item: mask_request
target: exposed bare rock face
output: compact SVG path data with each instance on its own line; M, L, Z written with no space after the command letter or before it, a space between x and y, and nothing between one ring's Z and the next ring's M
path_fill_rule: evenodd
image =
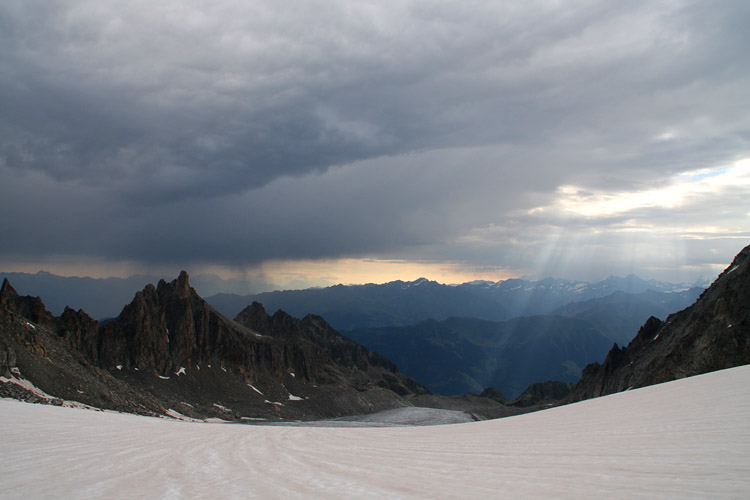
M330 382L347 380L360 390L364 390L373 384L393 391L401 396L424 394L430 394L429 390L414 380L398 372L396 365L383 356L356 343L336 331L320 316L308 315L301 320L294 318L282 311L278 311L270 317L261 304L255 302L238 314L235 321L251 329L292 344L304 352L309 353L311 358L318 361L315 365L326 368L325 374L318 371L313 378L325 377ZM309 359L299 359L306 372L310 372Z
M281 376L286 362L291 356L284 346L249 330L221 315L205 302L189 285L187 273L183 271L175 282L168 283L162 280L156 287L149 285L139 292L116 319L102 327L100 338L100 364L110 369L120 366L126 369L152 370L163 376L176 372L182 367L215 364L226 369L231 369L252 380L256 372Z
M613 347L602 364L596 363L588 365L583 371L581 379L567 400L575 401L659 383L708 372L750 363L750 245L737 255L731 264L699 298L692 306L670 316L663 322L653 317L648 320L627 347Z
M161 415L167 410L152 394L141 391L114 377L108 372L92 364L89 357L75 347L94 343L98 332L98 323L81 311L76 312L68 308L58 319L48 313L38 298L19 296L6 280L0 290L0 378L0 397L10 397L22 400L60 405L65 400L96 407L149 415Z
M115 319L101 326L84 312L67 308L59 318L48 313L39 298L20 297L6 280L0 290L0 373L3 377L0 393L12 397L61 404L62 400L81 402L95 407L149 414L178 414L195 418L217 417L228 420L316 419L376 411L410 405L409 398L430 393L422 385L399 373L390 361L336 333L322 318L311 316L299 320L280 311L271 317L256 303L241 315L246 327L219 314L190 287L188 275L183 271L176 280L145 286Z
M511 403L513 406L522 407L531 407L535 405L550 406L567 397L573 387L572 383L557 381L548 381L533 384L526 389L522 394Z
M0 289L0 309L12 311L31 322L35 324L51 327L54 325L54 316L47 311L39 297L23 296L19 296L6 277Z

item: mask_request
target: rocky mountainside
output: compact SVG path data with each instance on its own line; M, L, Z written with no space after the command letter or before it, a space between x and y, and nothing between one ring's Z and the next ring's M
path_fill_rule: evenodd
M750 245L737 255L732 263L700 297L692 306L670 316L664 321L651 317L641 328L637 335L626 347L620 348L615 344L602 364L594 363L583 369L582 377L567 400L575 401L617 392L750 363Z
M0 396L26 400L62 404L64 400L108 409L153 415L164 414L167 410L153 395L136 389L112 376L108 371L92 364L89 356L74 346L89 345L89 335L97 336L98 324L81 311L76 312L69 308L59 317L51 316L38 297L19 296L5 278L0 291Z
M336 331L321 317L307 314L301 321L280 310L270 317L261 304L255 302L239 313L235 319L237 323L304 349L315 351L318 357L328 359L321 365L330 369L335 368L339 373L330 373L330 382L337 382L337 377L352 383L359 389L363 390L374 381L381 387L387 388L400 395L419 394L431 394L428 389L414 380L398 372L396 365L387 358L356 343Z
M572 383L556 381L548 381L535 383L531 385L517 398L511 403L515 406L524 407L530 407L536 405L551 406L569 395L574 386Z
M314 419L361 413L412 405L411 399L421 397L439 405L422 385L399 372L393 363L336 333L322 318L311 316L298 320L280 311L270 317L259 304L254 304L237 317L246 327L219 314L190 287L187 274L183 272L176 280L145 286L114 320L101 325L83 312L66 309L58 318L48 312L39 298L19 296L5 279L0 294L0 383L2 394L20 398L77 401L94 407L157 415L178 414L196 418L217 417L230 420Z

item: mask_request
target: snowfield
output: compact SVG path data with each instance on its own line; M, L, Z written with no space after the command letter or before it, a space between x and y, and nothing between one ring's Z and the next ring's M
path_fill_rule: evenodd
M549 498L665 499L748 498L750 494L750 365L525 415L484 422L418 427L345 428L194 423L0 400L0 498L341 498L507 498L520 499Z

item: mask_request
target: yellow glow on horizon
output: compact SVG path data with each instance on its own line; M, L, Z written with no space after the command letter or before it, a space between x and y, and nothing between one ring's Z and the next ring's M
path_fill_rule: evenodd
M513 270L496 267L485 267L450 261L413 261L393 259L353 258L315 260L280 260L268 261L254 267L243 268L218 265L198 265L184 269L192 276L203 273L216 275L224 279L242 279L259 280L271 283L280 289L290 289L349 284L384 283L397 280L412 281L422 277L445 284L456 284L476 280L497 281L520 276L526 273L525 269ZM41 270L57 275L102 278L114 277L123 278L136 274L176 277L181 269L173 268L140 267L131 262L80 262L60 260L56 262L0 262L0 270L34 274Z
M338 284L347 284L384 283L397 280L410 281L423 277L437 282L449 284L478 280L498 281L517 276L521 273L499 268L490 268L468 265L464 263L445 261L436 262L387 259L360 259L345 258L339 259L283 261L273 261L264 263L261 267L263 274L270 281L282 287L309 286L328 286Z

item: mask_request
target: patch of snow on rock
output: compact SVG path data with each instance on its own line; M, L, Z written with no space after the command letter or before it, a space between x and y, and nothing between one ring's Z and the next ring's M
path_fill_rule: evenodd
M248 386L249 387L259 394L262 395L264 395L261 391L252 385L251 384L247 384Z
M202 420L195 419L182 414L174 410L170 409L169 409L164 413L168 416L175 419L183 421L196 422L202 422Z

